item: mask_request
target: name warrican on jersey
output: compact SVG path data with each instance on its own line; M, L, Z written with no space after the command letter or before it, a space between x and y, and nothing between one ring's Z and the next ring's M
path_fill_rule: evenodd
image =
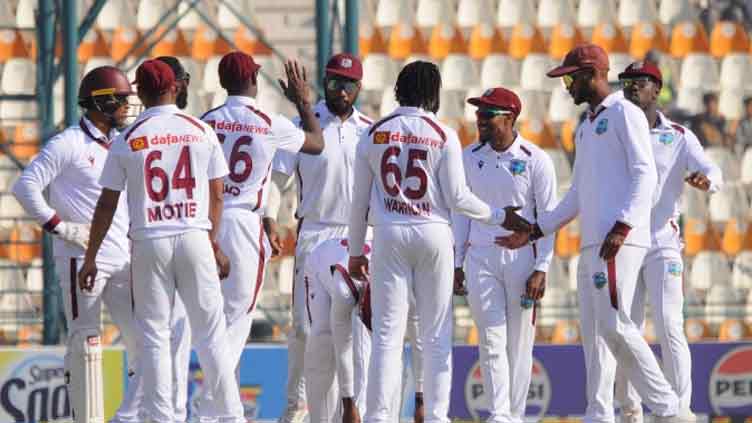
M114 141L100 180L103 187L118 191L127 190L128 207L131 219L130 235L135 241L172 236L195 230L211 230L211 223L208 217L209 203L209 180L223 177L228 174L228 168L215 133L208 125L195 118L181 113L175 105L168 105L149 108L140 115L136 122L127 128Z
M228 165L230 173L224 178L224 207L243 207L253 211L260 211L268 194L267 186L273 158L278 148L295 153L299 151L305 140L305 133L286 118L280 115L267 115L256 108L253 98L240 96L229 96L223 105L204 114L201 119L213 128L218 138Z
M363 239L360 232L365 235L366 212L369 207L368 198L370 194L370 212L374 226L385 225L412 225L430 223L450 224L450 209L480 220L496 223L503 221L503 210L492 210L489 205L480 200L468 189L462 163L461 145L455 131L438 122L434 114L415 107L398 107L393 113L373 125L362 137L356 151L354 198L350 230L351 247L357 251L363 245L354 245L355 240Z
M86 224L91 222L96 205L102 189L99 179L104 167L110 145L100 131L84 116L77 125L72 126L51 138L36 158L26 167L13 188L13 193L26 210L39 224L50 230L61 221ZM110 228L97 255L97 261L113 264L121 263L129 258L129 242L127 238L128 222L128 211L125 199L121 198ZM53 241L53 249L55 257L72 257L83 256L84 249L54 236ZM44 199L43 190L48 187L49 203ZM113 131L112 136L117 134Z

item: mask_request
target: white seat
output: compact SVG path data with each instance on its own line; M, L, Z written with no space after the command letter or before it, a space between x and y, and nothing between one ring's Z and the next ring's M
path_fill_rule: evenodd
M723 185L720 191L710 196L709 209L710 218L712 222L726 222L731 219L744 220L749 210L749 202L745 187L739 183L728 182Z
M195 30L204 23L204 21L196 10L197 9L204 13L205 16L213 16L209 9L209 2L198 2L193 9L186 13L184 17L178 21L177 27L183 30L190 31ZM181 2L178 8L178 13L182 13L189 8L189 2Z
M469 104L466 100L470 98L477 97L481 96L485 90L481 87L477 86L473 86L467 90L465 97L464 106L464 120L468 122L475 123L477 120L476 114L477 106Z
M557 78L548 78L545 73L555 66L549 56L544 54L530 54L522 60L520 75L520 85L523 89L544 91L549 92L553 90L556 85L561 85Z
M562 123L568 121L577 117L582 110L584 106L579 106L575 105L570 94L562 84L556 84L552 92L548 108L548 118L551 122L558 123Z
M294 267L294 257L290 256L289 257L285 257L277 261L278 265L278 284L280 293L288 295L292 293L292 286L293 276L295 272Z
M187 114L198 117L202 116L206 112L210 109L207 103L204 95L202 95L202 91L197 88L198 87L189 86L188 93L188 102L185 111Z
M733 288L742 289L748 292L752 289L752 251L742 251L737 256L734 261L731 279Z
M621 1L618 9L617 20L620 26L629 28L640 22L654 22L657 18L657 12L654 0L632 0L630 1Z
M701 88L711 91L716 89L719 85L719 70L714 60L710 55L693 53L686 56L682 62L680 74L679 85L683 88Z
M723 58L721 62L720 79L720 83L721 89L732 89L739 90L752 88L752 64L748 54L729 54Z
M679 87L677 96L676 107L692 115L702 113L703 108L702 97L705 91L701 88L693 88Z
M98 27L103 30L113 31L119 27L131 27L135 26L135 18L136 14L132 3L128 0L110 0L105 3L98 16L96 22Z
M386 87L383 91L380 104L379 113L380 116L386 116L392 113L399 105L395 98L394 91L393 87Z
M743 299L738 297L736 290L727 284L714 284L710 289L706 297L705 316L706 321L710 324L719 324L731 317L738 317Z
M417 5L415 15L415 20L418 27L425 28L430 28L435 26L440 23L453 24L455 20L454 7L451 0L417 0Z
M599 24L613 22L615 17L616 5L616 0L580 0L577 13L577 26L584 28L593 28Z
M15 26L24 29L31 29L36 27L35 15L38 2L34 0L19 0L16 11L15 22Z
M203 81L202 87L205 91L209 92L213 92L218 91L222 89L219 79L218 70L218 66L222 56L214 56L209 59L204 67L203 76Z
M466 54L460 54L450 53L444 60L441 67L442 87L448 89L465 90L467 87L477 83L479 75L476 67L472 59Z
M690 0L661 0L658 13L660 22L665 25L673 25L680 22L696 19L696 12L691 4Z
M729 285L731 281L730 278L731 274L728 261L724 255L717 251L700 251L693 260L690 275L690 284L693 289L706 290L712 286L725 285Z
M481 62L481 74L480 76L481 86L485 89L502 86L506 87L519 85L520 79L520 63L509 56L497 54L490 54Z
M0 259L0 311L7 312L24 312L33 311L33 307L27 292L23 292L26 287L26 282L21 269L17 264L11 261Z
M136 27L142 31L151 29L161 23L158 21L165 13L168 9L164 0L139 0L136 16Z
M18 221L27 217L26 212L20 204L11 193L3 193L0 197L0 228L5 228L7 229L13 227Z
M506 28L511 28L520 23L535 25L537 21L535 6L534 2L527 0L501 0L498 7L497 17L496 21L499 27Z
M681 210L685 217L704 221L709 214L708 207L708 193L695 189L685 189L682 198Z
M211 92L209 95L210 100L209 105L209 109L213 109L220 106L225 103L227 98L227 94L225 90L222 89L217 91Z
M84 68L83 73L85 75L94 69L103 66L114 66L115 63L113 59L108 57L93 57L89 59L83 67ZM135 71L136 67L135 66L133 71L135 76Z
M539 27L549 29L560 23L574 24L575 18L575 13L570 0L541 0L538 6L537 22Z
M533 120L538 120L542 121L545 117L545 113L547 109L546 98L546 94L542 91L523 89L516 89L512 86L511 89L518 94L522 106L518 121Z
M554 286L563 290L568 290L569 283L567 279L567 274L564 263L559 257L553 256L546 277L546 281L548 286Z
M745 113L743 101L748 94L746 91L738 88L731 88L727 89L722 89L719 98L719 113L728 120L737 120L743 118Z
M37 104L33 101L4 100L0 102L0 121L3 121L3 125L16 125L37 117Z
M448 90L442 89L440 93L440 107L437 113L437 118L447 124L451 124L461 120L464 114L464 106L463 108L464 97L463 92L455 90Z
M752 184L752 148L748 148L744 153L741 164L741 169L740 182L747 184Z
M371 90L380 91L387 87L393 86L396 80L399 70L397 63L387 55L382 53L372 53L365 57L363 61L363 72L362 87L366 90Z
M233 10L237 11L242 16L246 17L246 19L255 16L255 10L253 1L249 0L224 0L224 2L220 2L217 14L217 21L220 27L224 29L234 29L241 25L240 21L232 11Z
M2 70L2 80L0 89L7 94L27 94L35 91L36 85L36 66L34 62L29 59L21 58L11 58L5 64Z
M43 289L44 284L43 271L43 260L40 258L36 258L31 261L29 269L27 271L26 282L26 286L30 291L42 293L41 292Z
M269 114L273 114L282 113L284 104L287 101L281 93L274 89L265 89L262 91L260 90L258 94L258 104L265 112Z
M545 149L546 152L550 157L553 163L557 179L557 183L561 186L570 184L572 173L571 165L566 155L562 150L556 149Z
M411 14L414 2L406 0L379 0L376 10L376 27L392 27L398 23L401 18L412 16Z
M724 147L713 146L705 148L705 152L712 161L722 169L723 177L724 181L729 182L733 182L739 180L741 171L740 166L740 162L737 156L728 149Z
M492 10L494 2L490 0L460 0L457 9L457 24L462 28L471 28L481 23L488 23L493 24L493 15L488 11Z
M16 27L16 23L15 16L13 12L13 8L11 2L7 1L3 2L0 2L0 26L11 28Z
M569 259L568 264L569 289L572 291L577 291L578 283L577 270L579 263L580 255L576 254Z
M609 67L608 78L609 82L618 82L618 74L624 71L634 60L628 53L610 53L609 56Z

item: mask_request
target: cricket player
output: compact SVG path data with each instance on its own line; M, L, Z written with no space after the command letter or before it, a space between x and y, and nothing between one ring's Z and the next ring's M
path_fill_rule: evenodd
M88 291L79 290L75 277L81 266L96 202L102 190L99 180L113 139L124 124L128 111L128 96L132 94L131 86L124 73L115 67L105 66L94 69L85 75L79 87L78 103L85 111L78 124L70 127L50 139L40 153L25 169L11 190L25 209L44 229L52 234L56 273L62 287L64 309L69 333L65 357L65 367L68 389L77 423L83 423L86 419L102 422L103 409L99 415L90 415L86 409L94 405L97 387L84 378L86 359L96 359L95 365L101 367L100 333L102 301L106 306L123 337L129 360L128 387L120 407L113 418L113 422L138 422L138 394L142 380L136 370L139 336L134 324L130 298L130 250L127 236L128 210L123 201L113 204L112 230L108 234L94 260L99 268L95 289ZM98 357L88 357L86 344L95 343ZM49 202L45 197L43 191L48 188Z
M467 187L462 166L462 152L456 132L437 120L441 79L437 65L418 60L405 66L399 74L394 94L400 105L394 112L373 125L361 138L356 151L354 188L349 230L349 271L354 279L365 280L368 276L368 259L362 254L367 225L366 218L368 209L373 216L374 236L373 276L371 280L371 300L373 311L372 349L368 375L366 423L393 422L392 399L399 388L400 363L410 295L414 295L423 350L424 397L427 422L447 422L451 381L452 289L453 259L450 211L455 211L490 224L502 224L507 213L501 209L493 209L476 197Z
M337 399L341 398L343 421L349 423L359 422L365 411L365 389L367 382L367 365L369 361L371 344L370 333L370 296L366 292L368 283L351 278L347 269L348 243L346 238L335 238L321 243L310 253L304 275L307 293L306 300L311 333L307 338L305 373L310 422L331 422L336 417ZM424 413L422 395L422 348L417 339L417 315L411 300L408 328L408 336L411 341L412 364L415 383L415 401L414 422L422 423ZM369 240L364 247L364 255L371 256L372 248ZM394 399L395 410L399 409L401 396L399 391ZM331 392L336 382L339 386L338 395ZM395 415L393 419L399 419L399 415Z
M718 191L722 184L722 172L705 154L695 134L687 128L673 122L657 109L657 100L662 84L662 75L659 68L653 62L643 61L630 64L619 76L625 97L645 112L649 125L658 178L657 195L658 199L652 210L650 227L651 233L651 244L641 268L637 291L646 292L652 308L657 336L661 344L663 367L666 377L680 400L680 409L689 414L691 402L691 356L684 330L683 317L683 280L682 241L680 237L678 222L680 211L680 202L685 182L696 189L712 193ZM620 375L624 369L619 365L617 373L617 393L622 406L622 420L637 423L642 421L642 411L641 400L629 382L627 375ZM637 295L632 308L632 319L639 328L644 320L644 295Z
M523 422L527 397L531 378L532 354L535 335L535 302L543 297L548 268L553 256L553 235L547 236L524 248L515 250L496 245L496 238L510 234L506 229L471 220L457 213L453 218L455 258L455 288L459 288L464 278L463 264L467 272L468 302L479 332L479 342L484 390L490 400L488 422ZM546 152L521 136L513 128L522 106L518 96L513 92L504 88L493 88L484 92L482 96L468 99L468 103L478 107L476 111L479 141L465 148L463 155L464 170L471 191L492 206L501 207L508 205L520 206L519 214L530 220L552 210L556 203L556 179L553 162Z
M131 219L129 235L133 242L132 270L133 276L132 288L135 316L143 337L140 365L143 369L144 397L141 417L146 421L165 423L174 421L172 363L170 344L170 325L175 295L181 297L188 315L193 340L205 378L205 384L212 393L209 401L200 408L201 418L232 422L244 422L243 409L231 364L224 356L228 348L219 279L228 276L230 266L217 241L222 209L222 181L229 171L218 140L209 126L197 119L181 113L175 104L178 91L174 73L169 65L157 60L146 60L136 71L137 93L146 110L113 143L100 180L103 189L96 208L84 263L79 273L79 285L86 290L95 289L98 270L95 258L112 220L113 212L123 190L127 187L127 202Z
M262 215L266 200L273 156L278 149L320 155L324 145L319 125L311 107L311 94L308 87L304 69L294 62L288 62L285 67L291 86L286 86L280 81L287 98L295 104L301 117L303 131L282 115L268 115L258 108L255 100L260 66L247 54L237 51L226 54L220 61L218 71L221 85L227 90L228 98L224 104L205 113L201 119L215 129L230 170L224 181L224 213L218 241L222 250L228 254L233 271L222 284L225 317L228 327L229 349L224 357L236 368L251 331L253 310L263 283L265 266L273 250L278 250L279 245L271 246L262 224Z
M284 184L279 177L297 175L300 200L296 215L299 220L295 257L295 270L293 286L291 333L288 334L288 360L287 405L280 423L300 422L305 415L306 406L305 401L304 363L306 339L309 327L305 306L306 298L303 274L307 257L316 245L325 240L346 237L349 220L352 195L353 168L356 145L360 137L373 122L354 107L360 91L363 73L361 61L356 57L348 54L336 54L327 62L324 81L324 100L317 103L313 111L322 129L324 140L324 150L320 155L303 154L279 150L275 157L273 167L277 174L277 184ZM273 228L274 221L266 218L265 223ZM302 116L296 121L299 125L303 123Z
M548 72L548 77L563 77L564 83L576 104L588 103L590 107L586 118L575 132L577 153L574 165L572 186L560 203L552 212L540 216L529 239L536 240L546 234L551 234L579 215L582 236L578 278L579 309L587 376L587 399L586 422L614 422L613 403L613 383L617 360L624 366L631 380L660 423L694 421L694 416L680 414L678 398L664 376L655 357L636 324L630 319L639 271L651 242L650 230L651 210L658 180L650 140L650 132L645 114L619 91L610 94L607 76L609 65L608 56L600 46L585 44L575 48L567 54L562 65Z

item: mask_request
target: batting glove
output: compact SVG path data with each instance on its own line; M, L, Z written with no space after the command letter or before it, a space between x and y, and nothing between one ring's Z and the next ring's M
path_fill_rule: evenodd
M52 233L65 241L73 244L85 250L88 246L89 234L91 225L78 223L68 222L62 221L53 229Z

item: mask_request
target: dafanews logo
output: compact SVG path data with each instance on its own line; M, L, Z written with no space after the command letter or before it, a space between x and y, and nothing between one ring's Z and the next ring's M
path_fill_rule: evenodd
M3 382L0 388L0 421L32 422L54 420L71 417L71 406L68 396L65 381L64 361L62 356L47 354L34 354L15 363L0 375Z
M551 383L545 368L539 360L533 358L531 383L528 390L525 414L528 420L538 421L544 417L548 408L551 398ZM490 415L488 408L490 403L490 399L484 391L480 362L476 361L469 371L465 384L465 394L466 404L472 418L476 420L486 420Z
M709 386L709 394L710 402L714 412L718 415L737 416L747 416L752 415L752 346L743 346L732 350L727 353L718 361L711 374Z

